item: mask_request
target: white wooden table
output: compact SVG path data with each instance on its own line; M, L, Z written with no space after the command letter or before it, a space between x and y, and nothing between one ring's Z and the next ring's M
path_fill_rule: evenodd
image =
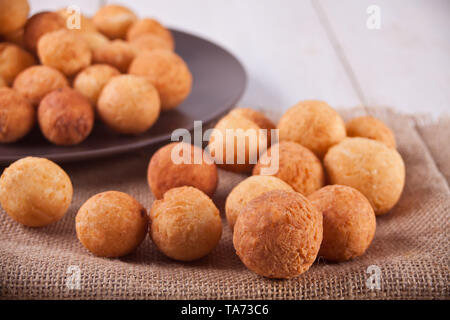
M385 106L407 113L428 113L436 117L450 113L450 0L231 0L137 0L121 2L131 8L141 17L150 16L158 19L168 26L185 30L210 39L230 50L244 63L249 76L247 91L240 102L241 106L256 106L274 110L284 110L302 99L323 99L336 108L362 105ZM92 15L102 3L112 1L90 0L67 0L61 1L31 0L32 12L63 7L74 4L79 5L83 14ZM370 5L376 5L380 15L380 29L369 29L366 22L376 22L374 12L368 15L367 10Z

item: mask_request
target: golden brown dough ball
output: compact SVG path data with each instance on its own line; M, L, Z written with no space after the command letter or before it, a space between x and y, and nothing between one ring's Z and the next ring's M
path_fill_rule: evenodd
M116 68L123 73L127 72L128 68L135 57L136 53L135 49L127 42L120 40L114 40L103 45L97 48L93 52L93 59L94 63L103 64L108 64Z
M343 141L329 150L324 159L324 163L329 179L332 184L346 185L354 188L361 192L368 199L377 215L381 215L386 213L396 204L399 199L403 189L405 180L405 168L403 160L399 153L394 149L388 147L382 143L374 140L356 137L357 138L348 138Z
M38 44L38 54L42 64L58 69L66 75L71 76L75 74L79 71L90 65L92 56L91 50L86 42L79 34L65 29L50 32L41 37Z
M192 82L192 76L188 67L181 57L171 51L165 50L154 50L150 51L144 51L138 54L131 64L128 73L147 77L157 89L160 96L162 110L169 110L175 108L184 101L191 92Z
M62 73L55 69L47 66L37 65L26 69L19 74L14 81L13 88L19 92L35 106L38 105L45 95L58 88L68 87L69 85L67 78Z
M173 51L173 49L169 43L161 38L153 34L144 34L129 42L131 45L138 52L145 50L151 50L160 49L169 50Z
M125 39L127 32L130 27L137 19L136 15L129 9L119 5L106 5L98 10L93 19L94 24L98 30L104 34L111 39Z
M0 34L8 33L23 27L27 19L29 11L29 5L27 0L0 0Z
M376 229L376 218L373 210L368 200L357 190L347 186L337 185L329 185L311 194L308 198L323 216L323 238L318 255L328 260L337 262L349 260L362 255L370 245L374 237Z
M174 49L175 45L174 39L172 33L166 28L157 21L157 20L149 18L145 18L135 22L129 29L127 33L127 40L132 41L145 34L152 34L159 37L165 41L172 51Z
M363 117L358 117L351 120L346 124L347 135L350 137L362 137L375 140L383 143L389 147L396 148L396 144L395 137L392 131L381 121L373 117L369 116L361 116Z
M115 76L120 75L120 72L115 68L111 66L104 64L96 64L88 67L79 73L76 77L73 84L74 89L78 91L88 98L90 102L93 106L96 106L100 94L104 86Z
M0 43L0 76L5 80L8 85L12 84L14 79L20 72L29 67L36 64L34 57L29 53L18 46L13 44L7 43Z
M116 191L107 191L95 195L88 199L80 208L76 216L76 230L77 236L81 243L92 253L97 256L104 257L120 257L130 253L136 249L144 240L148 230L148 216L144 207L135 199L131 196L125 193Z
M98 32L82 32L80 34L85 41L92 52L93 52L97 49L106 44L109 43L109 39L107 38L102 34Z
M156 200L153 204L150 215L151 221L150 234L154 242L161 252L172 259L184 261L190 261L198 259L210 253L216 246L221 238L222 230L222 225L219 211L210 198L201 191L195 188L186 186L172 189L165 193L163 200Z
M260 176L256 175L247 178L234 187L228 196L225 205L226 217L231 230L233 230L235 223L240 212L248 202L266 192L274 190L281 190L294 192L291 186L280 179L272 176Z
M185 143L171 143L159 149L152 157L148 166L147 177L149 186L152 192L157 199L161 199L168 190L176 187L187 186L192 186L202 191L209 196L212 197L216 189L218 181L218 175L216 166L212 161L208 154L199 147Z
M71 181L69 177L63 169L53 162L44 158L27 157L18 160L5 169L0 179L0 203L7 214L16 221L24 225L32 227L39 227L47 225L61 219L67 211L72 200L73 190Z
M21 28L10 32L3 35L4 40L7 42L9 42L17 45L22 48L24 48L26 47L24 39L24 28Z
M253 170L254 175L263 174L262 169L276 166L276 160L271 160L270 157L274 157L278 147L279 162L278 160L278 171L273 175L288 183L296 191L306 196L319 189L325 184L324 170L320 161L310 150L297 143L288 141L282 141L277 145L273 146L264 154L255 166Z
M17 141L26 135L34 127L36 113L34 108L26 98L16 91L7 87L0 88L0 143L9 143Z
M24 30L24 41L27 49L32 52L36 53L39 40L44 34L61 29L65 28L65 22L63 18L56 13L52 12L41 12L34 15L29 19L25 25Z
M78 144L85 140L92 130L94 122L94 113L93 108L87 99L81 94L75 90L70 88L62 88L53 91L45 96L39 105L38 112L38 119L41 130L44 136L51 142L57 145L73 145Z
M76 20L77 13L69 8L64 8L55 12L61 17L62 17L65 23L65 27L70 30L82 32L96 32L97 30L92 20L84 15L80 13L79 16L79 21ZM79 22L79 30L76 25Z
M291 278L299 275L308 270L315 260L319 250L323 235L322 222L322 215L305 197L298 193L278 190L274 190L265 193L250 201L241 211L238 217L234 228L233 243L237 254L248 269L260 275L271 278Z
M292 107L283 115L278 124L280 140L293 141L301 144L315 153L321 160L330 147L342 141L346 136L345 124L339 114L329 106L326 102L313 100L306 100L299 103Z
M160 110L160 102L157 90L153 86L146 78L130 75L123 75L112 78L103 89L98 100L97 106L97 110L100 117L109 127L118 132L124 134L139 134L145 132L155 123L159 116Z
M267 131L267 137L268 145L272 144L271 143L271 130L276 128L275 124L262 113L262 112L254 110L250 108L236 108L229 112L229 115L237 116L238 117L243 117L254 122L255 123L262 129L266 129Z
M7 83L6 82L3 78L3 77L0 76L0 88L3 87L7 87Z

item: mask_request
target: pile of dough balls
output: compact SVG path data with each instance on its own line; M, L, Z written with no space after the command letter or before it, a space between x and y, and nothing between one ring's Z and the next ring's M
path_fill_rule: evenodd
M95 117L105 124L110 130L122 135L139 135L149 130L157 121L161 112L176 108L190 95L193 81L192 75L185 61L174 52L175 42L172 32L153 18L140 18L128 8L120 5L105 5L92 18L81 14L78 18L70 8L39 12L29 17L30 7L27 0L1 0L0 5L0 88L9 87L15 93L0 93L0 123L7 123L6 128L0 135L0 143L11 143L27 136L36 121L43 135L50 143L61 146L75 145L84 141L92 131ZM8 107L12 96L21 101L18 108ZM33 112L22 106L27 103L34 107ZM14 128L13 122L21 124ZM36 119L30 120L30 113Z

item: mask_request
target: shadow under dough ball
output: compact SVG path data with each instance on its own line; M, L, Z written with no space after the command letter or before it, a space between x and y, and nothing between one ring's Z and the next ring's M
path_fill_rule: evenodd
M53 91L44 97L39 106L38 111L38 121L43 135L51 142L57 145L73 145L78 144L85 140L92 130L94 123L94 113L93 108L87 99L82 94L71 88L62 88Z
M152 192L157 199L161 199L168 190L176 187L187 186L192 186L202 191L212 198L217 186L218 178L217 167L207 153L197 146L181 142L182 143L171 143L159 149L152 157L149 164L147 174L147 178L149 186ZM207 156L209 161L204 161Z

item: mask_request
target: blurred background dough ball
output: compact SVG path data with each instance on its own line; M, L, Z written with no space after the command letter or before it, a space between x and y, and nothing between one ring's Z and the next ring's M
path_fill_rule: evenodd
M8 43L0 43L0 76L5 80L8 85L12 84L14 79L20 72L29 67L37 63L32 55L28 52L16 45Z
M93 106L97 105L98 98L104 86L115 76L120 75L120 72L115 68L109 65L103 64L99 64L95 65L91 65L79 73L76 77L73 84L74 89L78 91L88 98L90 102Z
M97 49L102 46L108 43L109 39L107 38L102 34L98 32L83 32L79 34L81 35L81 36L85 41L92 52L92 53Z
M261 195L248 202L241 211L234 226L233 243L237 254L246 267L260 275L271 278L291 278L299 275L307 271L315 260L319 250L323 232L322 225L322 215L305 197L298 193L279 190L272 190Z
M27 0L0 0L0 34L8 33L23 27L26 22L30 8Z
M161 252L172 259L184 261L191 261L201 258L209 253L217 246L222 234L222 225L219 211L214 204L212 200L201 191L193 187L185 187L187 186L172 189L165 193L163 199L154 201L150 215L151 221L150 234L155 244Z
M128 68L135 57L136 53L135 49L127 42L122 40L115 40L104 44L100 46L93 51L93 59L94 63L103 64L108 64L116 68L123 73L127 72Z
M34 127L36 113L34 108L28 100L16 91L8 87L0 88L0 143L9 143L17 141L26 135Z
M65 28L65 21L61 16L56 13L52 12L40 12L35 14L30 18L28 20L24 28L24 41L27 49L36 54L39 39L46 33L54 31Z
M332 145L336 144L343 140L346 136L345 124L339 114L329 106L326 102L313 100L307 100L298 103L292 107L283 115L278 124L280 140L294 141L301 144L315 153L321 159Z
M168 42L161 38L153 34L144 34L130 41L131 46L138 52L145 50L151 50L160 49L169 50L173 51L173 50L172 46Z
M229 114L220 119L212 131L208 147L211 155L215 160L217 165L221 168L238 173L250 173L258 158L260 152L263 153L267 147L267 137L261 134L259 126L255 123L247 118L234 116ZM231 152L227 152L227 148Z
M405 166L402 158L396 150L388 147L383 143L370 139L355 137L357 138L348 138L343 141L329 150L324 159L324 165L331 183L350 186L358 190L368 199L377 215L385 214L396 204L400 197L405 183Z
M41 65L37 65L28 68L21 72L16 78L12 87L19 92L35 106L38 105L45 95L58 88L68 87L69 85L67 78L59 71L53 68Z
M267 169L271 167L276 167L276 160L275 157L278 148L278 171L273 175L288 183L296 191L306 196L319 189L324 185L325 181L324 171L320 160L316 157L314 153L297 143L289 141L282 141L277 145L271 147L261 158L255 166L253 170L254 175L264 174L263 168Z
M396 148L396 144L395 137L392 131L381 121L373 117L369 116L361 116L363 117L358 117L351 120L346 124L347 135L350 137L362 137L375 140L383 143L389 147Z
M127 33L127 40L132 41L145 34L152 34L160 38L165 41L171 50L173 50L175 46L174 38L171 32L156 20L151 18L144 18L133 23L133 24L129 29Z
M82 32L96 32L97 30L92 20L84 15L73 10L69 8L63 8L55 12L59 15L59 16L63 18L66 28L70 30ZM76 18L79 17L79 20ZM79 23L79 25L76 24Z
M164 50L154 50L150 51L144 51L138 54L131 64L129 69L129 73L147 77L152 82L159 92L162 110L169 110L175 108L184 101L191 92L192 82L192 76L188 67L181 57L172 51Z
M149 164L147 174L148 183L152 192L157 199L161 199L166 191L175 187L188 186L194 187L202 191L209 196L212 197L216 189L218 181L218 175L216 166L212 161L208 154L198 147L193 145L180 142L182 143L171 143L159 149L152 157ZM204 158L208 157L209 161Z
M94 16L93 21L96 28L110 39L125 39L127 32L130 27L137 19L136 15L129 9L119 5L107 5L100 8Z
M274 190L281 190L294 192L291 186L280 179L272 176L260 176L256 175L247 178L234 187L228 196L226 200L225 208L226 216L229 225L232 231L240 212L247 203L253 199L266 192Z
M323 216L323 238L318 255L328 260L337 262L350 260L364 254L364 253L370 245L374 237L376 229L376 218L373 210L368 200L360 192L353 188L347 186L337 185L329 185L311 194L308 198Z
M271 130L276 128L275 124L262 113L262 112L254 110L250 108L235 108L229 112L229 115L240 117L243 117L254 122L255 123L262 129L266 129L267 131L267 137L268 147L271 143Z
M79 34L65 29L50 32L41 37L38 43L38 54L42 64L58 69L66 75L71 76L90 65L92 56L89 46Z
M87 99L82 94L71 88L62 88L53 91L45 96L40 103L38 110L38 119L41 130L44 136L51 142L57 145L73 145L78 144L85 140L92 130L94 122L94 113L93 108Z
M150 81L145 78L132 75L121 75L111 79L103 89L98 100L97 106L97 110L100 117L109 127L118 132L124 134L139 134L145 132L155 123L159 116L160 110L160 102L157 90L153 86Z
M5 169L0 179L0 203L7 214L16 221L24 225L32 227L39 227L47 225L61 219L67 211L72 200L73 190L71 181L69 177L63 169L53 162L44 158L27 157L18 160Z
M76 229L77 237L83 245L85 247L96 256L105 257L120 257L130 253L136 249L143 241L148 231L148 216L144 207L135 199L131 196L125 193L116 191L107 191L95 195L88 199L80 208L76 216Z

